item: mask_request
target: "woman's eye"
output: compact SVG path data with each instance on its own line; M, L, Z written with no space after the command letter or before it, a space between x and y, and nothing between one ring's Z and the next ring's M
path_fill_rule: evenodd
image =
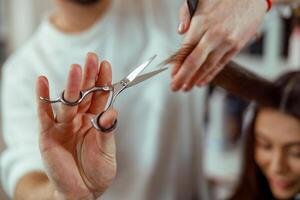
M270 150L272 147L270 144L263 142L258 141L256 142L258 147L265 150Z
M290 151L289 154L290 155L297 158L300 158L300 151Z

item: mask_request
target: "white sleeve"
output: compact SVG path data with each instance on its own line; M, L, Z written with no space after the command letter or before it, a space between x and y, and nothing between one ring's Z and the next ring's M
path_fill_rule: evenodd
M6 147L0 158L1 176L1 181L5 191L11 197L13 196L16 185L20 178L29 172L34 171L39 171L43 170L43 166L39 151L38 140L38 124L36 112L35 85L35 75L28 69L26 69L26 62L16 61L12 58L4 67L2 74L2 114L3 136Z

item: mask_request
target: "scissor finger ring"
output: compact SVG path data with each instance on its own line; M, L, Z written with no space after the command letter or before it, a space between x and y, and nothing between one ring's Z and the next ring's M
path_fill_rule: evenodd
M95 129L104 133L108 133L112 131L116 128L117 124L117 118L114 122L111 126L112 127L106 128L105 129L102 125L101 127L100 120L100 119L102 116L106 111L104 111L97 116L91 120L91 122L93 126Z
M65 99L64 95L65 91L63 91L60 98L60 102L65 105L70 106L75 106L81 103L83 95L83 92L81 91L80 90L79 97L77 100L73 101L69 101Z

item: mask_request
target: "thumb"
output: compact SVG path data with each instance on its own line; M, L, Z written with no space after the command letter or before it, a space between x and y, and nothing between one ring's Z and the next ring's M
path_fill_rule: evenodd
M104 152L111 153L115 153L115 143L113 131L112 132L103 134L99 133L96 135L98 136L96 139L98 147L104 151ZM112 125L117 119L117 112L113 109L111 109L106 112L103 115L100 119L100 123L102 127L108 128L112 126Z
M183 34L186 33L189 28L191 21L191 16L189 10L187 1L185 1L182 5L179 12L179 19L178 32L179 34Z
M117 118L117 112L113 109L111 109L109 110L103 114L104 115L100 118L100 122L99 120L101 126L107 128L111 127Z

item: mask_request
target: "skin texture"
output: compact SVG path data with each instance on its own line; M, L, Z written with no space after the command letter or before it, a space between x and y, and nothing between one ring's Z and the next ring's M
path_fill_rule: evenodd
M36 91L38 104L38 114L41 128L39 140L40 150L46 170L47 176L42 173L32 173L24 177L17 186L15 199L29 199L27 194L34 199L94 199L102 194L109 186L116 175L116 150L113 132L109 133L100 133L91 126L90 119L101 112L105 107L109 94L107 93L97 93L90 96L78 106L73 107L61 105L55 117L50 104L40 101L39 96L49 98L49 84L46 78L42 76L38 78ZM80 90L85 90L94 86L110 85L112 76L109 62L102 62L98 71L99 63L98 56L93 53L89 53L86 59L86 62L83 73L80 66L75 64L71 66L65 92L65 98L69 101L73 101L78 98ZM111 110L100 119L101 126L110 127L117 117L116 111ZM32 194L33 189L36 193Z
M238 1L234 0L204 0L199 2L198 7L194 16L191 20L186 2L184 2L181 8L179 17L180 23L177 31L181 34L185 34L182 46L196 44L195 48L187 57L182 65L175 66L172 73L173 77L171 87L175 91L182 90L187 91L191 90L195 85L201 86L205 85L213 79L231 59L232 57L236 55L255 34L262 21L264 15L267 9L267 5L266 1L248 0L242 0Z
M268 180L273 195L278 199L290 199L300 192L300 121L292 116L285 114L281 112L269 109L264 109L259 112L255 127L255 135L256 139L255 144L255 158L256 162Z

